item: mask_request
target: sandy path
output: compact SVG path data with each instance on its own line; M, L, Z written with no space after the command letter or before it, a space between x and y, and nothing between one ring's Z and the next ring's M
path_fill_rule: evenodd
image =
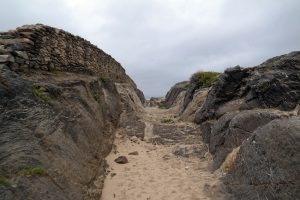
M146 141L156 136L152 134L153 128L153 123L159 123L159 120L164 117L169 117L169 113L166 111L150 108L145 117L145 141L131 141L127 136L123 135L117 134L115 144L117 148L117 152L111 152L107 158L107 161L110 167L110 172L105 181L101 200L190 200L211 199L207 196L208 192L204 190L219 181L216 177L207 170L208 161L204 158L200 158L193 156L187 158L174 155L174 148L178 147L178 144L166 145L154 145ZM114 162L114 159L121 155L126 156L129 161L127 164L118 164ZM127 155L134 151L138 151L138 155Z

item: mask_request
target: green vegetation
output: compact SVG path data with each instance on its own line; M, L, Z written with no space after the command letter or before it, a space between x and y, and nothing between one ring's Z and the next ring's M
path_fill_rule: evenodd
M192 83L194 83L200 86L209 87L216 81L220 73L216 72L206 72L200 71L195 73L191 76L190 81Z
M18 176L45 176L47 175L47 171L44 167L40 166L34 166L30 167L27 167L21 170L14 175ZM15 183L8 179L13 176L8 174L4 175L0 175L0 187L17 187L17 185Z
M165 118L161 120L161 123L169 123L167 124L175 123L173 119L167 118Z
M190 84L190 82L188 81L183 81L178 83L174 86L177 87L187 89L189 88Z
M6 177L0 176L0 188L2 186L6 187L10 187L12 184Z
M166 109L166 107L163 103L159 103L161 104L158 104L158 108L161 109Z
M43 87L39 86L33 89L33 91L34 95L38 97L44 101L47 102L50 100L50 97L45 94L46 91L47 93L47 89Z
M28 167L24 169L21 171L21 175L28 176L43 176L47 174L47 170L44 167L40 166L36 166L34 167Z

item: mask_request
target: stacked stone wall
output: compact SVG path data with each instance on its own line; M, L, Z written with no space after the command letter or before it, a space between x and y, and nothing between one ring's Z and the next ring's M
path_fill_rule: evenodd
M74 72L95 75L104 78L111 78L114 82L125 83L129 83L136 87L133 81L126 75L125 71L119 63L109 55L88 41L78 36L75 36L65 31L51 27L39 24L35 25L26 25L7 32L0 32L0 63L6 63L13 71L20 72L35 70Z

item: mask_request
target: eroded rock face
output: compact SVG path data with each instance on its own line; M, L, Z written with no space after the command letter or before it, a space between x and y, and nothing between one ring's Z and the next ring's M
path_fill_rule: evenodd
M293 110L297 105L300 98L300 52L292 52L292 53L270 59L258 66L253 68L248 68L244 69L238 66L226 70L224 74L220 75L219 79L215 85L210 91L206 101L197 113L195 119L195 123L201 123L209 119L220 118L217 114L218 109L227 102L239 99L243 99L237 107L237 110L247 110L255 108L275 108L287 111Z
M195 117L196 112L200 106L204 103L207 96L207 92L210 88L202 86L191 82L192 81L184 81L182 82L177 83L168 91L164 101L162 103L166 108L170 108L174 110L176 110L177 115L181 120L186 121L193 122Z
M196 112L201 105L205 102L209 88L203 88L194 92L194 94L192 100L188 103L186 107L183 106L183 104L180 108L181 113L180 115L180 119L182 119L184 121L188 121L193 122L195 118Z
M209 146L209 150L213 157L212 170L221 170L225 175L224 180L229 189L237 199L257 199L258 197L270 199L295 199L299 198L299 178L292 178L292 168L295 176L299 176L299 153L296 153L298 146L299 134L299 117L294 117L299 115L300 85L300 52L293 52L289 54L273 58L254 68L242 68L238 66L227 69L224 73L220 75L218 81L213 85L208 94L206 101L201 106L195 116L195 121L200 125L203 139Z
M292 117L288 119L280 119L274 120L259 129L242 144L232 168L225 177L224 180L228 187L231 188L235 195L239 199L256 199L260 198L273 199L300 199L300 180L300 121L300 117Z
M174 105L175 102L177 98L180 93L187 90L188 89L189 81L185 81L177 83L167 92L165 99L165 104L166 108L169 108Z
M121 110L120 103L120 98L113 83L103 82L96 77L64 73L57 74L45 73L41 74L37 72L27 77L22 77L11 70L6 66L2 64L1 69L1 95L0 113L1 151L1 175L17 186L1 188L1 199L81 199L86 198L95 199L100 196L102 190L93 192L92 189L96 187L93 182L97 177L104 174L105 163L104 158L110 151L114 136L114 131L117 126ZM24 175L23 171L41 167L48 173L44 175L33 174L30 178ZM45 88L44 92L35 93L39 88Z
M42 25L24 26L10 32L0 33L0 164L0 174L1 178L0 199L100 199L106 164L104 159L111 149L115 131L119 126L120 116L123 108L122 98L116 85L121 84L136 95L138 99L143 101L143 95L136 87L133 81L126 75L125 71L117 61L87 41L64 31Z
M253 135L253 131L262 126L275 119L280 117L280 115L267 110L248 110L250 111L235 112L229 113L224 115L215 123L211 126L209 134L203 134L204 141L208 141L209 147L209 151L213 154L214 160L212 167L212 171L218 169L225 159L228 154L235 148L239 146L248 138Z
M141 118L144 113L144 110L143 103L140 99L138 94L135 91L133 87L127 84L117 83L119 84L116 84L118 92L119 93L121 98L122 112L120 118L120 125L123 129L124 134L128 135L129 136L135 136L141 139L145 138L144 137L144 134L145 124Z

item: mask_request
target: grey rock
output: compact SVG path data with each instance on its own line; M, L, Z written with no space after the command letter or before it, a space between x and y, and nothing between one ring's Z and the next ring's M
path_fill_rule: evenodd
M300 199L300 184L299 180L300 174L300 117L292 117L289 119L280 119L274 120L259 129L248 139L242 144L234 165L234 168L225 176L224 181L237 199L257 199L257 197L263 197L267 199Z
M120 156L114 160L116 163L120 164L124 164L128 163L128 160L126 156Z
M131 152L127 155L139 155L138 151L132 151L134 152Z
M252 136L254 131L258 128L279 117L279 115L267 110L251 110L249 111L235 112L229 113L223 116L211 126L211 132L209 138L209 150L213 155L214 159L212 167L213 171L214 170L218 169L225 159L228 154L235 148L241 145L243 141ZM208 133L206 133L207 129L202 132L207 134L203 138L207 137ZM206 128L203 125L202 128Z
M188 81L184 81L182 82L176 83L167 93L165 99L165 104L166 108L168 108L172 107L178 95L183 91L187 90L188 87L187 87L189 83Z
M207 99L201 108L196 114L195 119L195 123L201 123L207 120L221 117L216 115L217 111L224 103L234 100L243 98L243 102L239 110L245 110L257 108L277 108L281 110L289 111L295 108L299 101L300 97L300 52L292 52L292 53L270 59L260 65L253 68L249 68L243 69L238 66L227 70L221 75L216 83L209 92Z
M24 51L14 51L14 54L19 57L23 59L28 60L29 59L28 54Z
M14 62L15 61L13 56L9 55L0 55L0 63Z

